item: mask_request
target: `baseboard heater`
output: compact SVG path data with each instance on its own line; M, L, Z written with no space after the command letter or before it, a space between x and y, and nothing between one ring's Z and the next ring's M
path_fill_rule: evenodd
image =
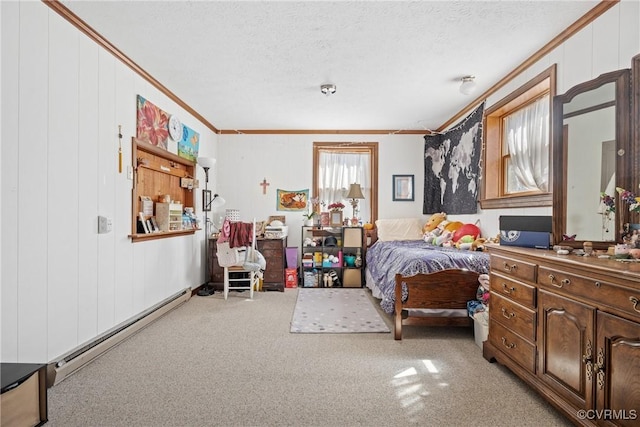
M74 372L149 324L190 299L192 292L191 288L187 288L149 308L135 317L124 322L99 336L90 342L81 346L48 365L47 370L47 386L50 387L62 381Z

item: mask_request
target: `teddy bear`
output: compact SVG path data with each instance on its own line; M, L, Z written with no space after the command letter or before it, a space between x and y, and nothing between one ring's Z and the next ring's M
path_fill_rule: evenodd
M431 232L437 228L439 224L446 220L447 215L443 212L438 213L434 213L428 220L425 224L422 229L423 234L427 234L427 233Z

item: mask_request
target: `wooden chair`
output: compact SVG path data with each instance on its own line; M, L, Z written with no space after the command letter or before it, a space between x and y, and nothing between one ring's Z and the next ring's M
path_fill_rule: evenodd
M260 278L258 272L246 269L242 266L233 266L229 267L224 267L224 298L226 301L230 290L249 290L249 299L253 299L253 292L259 288L259 284ZM254 217L252 229L252 238L251 247L247 249L245 255L241 255L240 258L246 260L247 254L254 254L256 250L256 222ZM231 277L231 273L234 273L234 277Z

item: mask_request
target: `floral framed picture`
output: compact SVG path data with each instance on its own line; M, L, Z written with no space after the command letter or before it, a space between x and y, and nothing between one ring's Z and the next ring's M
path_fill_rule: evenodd
M393 192L393 201L414 201L414 175L393 175L393 182L392 186Z

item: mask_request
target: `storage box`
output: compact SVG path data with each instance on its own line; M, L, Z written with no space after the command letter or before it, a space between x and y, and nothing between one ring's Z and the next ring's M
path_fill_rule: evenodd
M474 322L474 336L476 345L482 349L483 347L483 342L488 339L488 324L485 324L483 316L476 316L473 318Z
M536 248L549 249L551 245L551 239L552 223L551 216L500 216L499 220L500 234L500 244L507 246L531 247Z
M343 287L362 287L362 274L360 269L344 269L343 276Z
M265 228L264 237L267 239L281 239L288 236L288 226L266 226Z
M285 287L288 288L296 288L298 280L297 275L297 269L295 268L288 268L286 269L285 270Z

